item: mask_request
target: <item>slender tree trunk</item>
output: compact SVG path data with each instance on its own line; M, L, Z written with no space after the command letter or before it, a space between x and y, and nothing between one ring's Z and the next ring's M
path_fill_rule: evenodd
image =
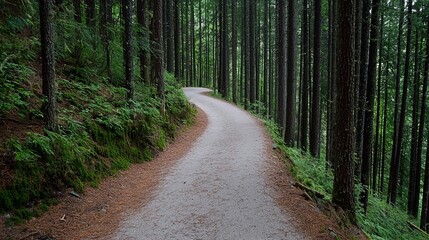
M123 44L124 56L125 74L126 82L127 96L127 100L129 101L133 100L134 92L134 85L133 64L132 41L132 0L124 0L122 3L122 11L124 22Z
M277 122L278 126L282 128L283 136L285 127L285 119L286 113L285 115L286 101L285 89L286 79L286 43L285 38L286 40L285 23L286 16L285 9L285 0L277 0L277 8L278 12L277 19L278 23L277 24L277 54L278 74L277 91L278 89L277 100Z
M275 115L274 116L274 111L275 107L274 106L274 85L273 81L274 81L273 77L274 73L273 58L273 51L272 36L271 31L272 33L272 27L271 8L272 7L268 6L268 19L269 17L268 27L269 31L268 36L268 62L269 66L268 73L268 97L268 106L269 104L268 110L270 119L274 119Z
M384 15L383 13L381 17L380 32L379 50L378 73L377 96L377 102L376 123L375 138L374 142L373 165L372 186L372 190L376 191L377 189L377 177L379 170L379 147L380 125L380 121L381 93L382 76L382 72L383 44L383 27ZM378 4L382 4L381 2Z
M167 13L165 17L166 21L165 25L167 29L166 30L167 34L166 38L167 42L167 49L166 55L167 53L166 59L167 63L166 65L167 69L166 70L171 73L175 72L174 71L174 19L173 6L172 1L175 1L173 0L164 0L166 8L165 11Z
M335 52L335 36L334 32L335 28L335 14L336 4L335 0L329 0L328 3L329 25L328 32L329 30L328 41L328 80L327 87L328 89L326 106L327 110L327 115L326 138L326 169L328 170L332 161L332 134L333 112L333 99L335 72L335 61L336 57Z
M362 158L363 145L364 137L363 138L364 132L366 96L367 90L366 92L368 73L368 55L369 39L370 17L371 0L363 0L362 11L362 18L361 41L360 52L359 83L357 92L359 93L358 104L356 134L356 149L357 159L355 169L355 173L357 177L361 178Z
M222 73L223 73L222 79L223 87L222 91L223 93L223 97L227 99L229 95L229 65L228 40L228 10L227 12L228 7L227 0L223 0L223 10L222 8L223 14L222 13L223 19L223 32L224 30L223 37L223 45L222 49L223 53L223 64L222 62L221 66L223 69Z
M265 107L265 111L263 115L268 116L269 110L268 112L269 107L268 102L268 70L269 66L268 57L269 46L268 37L269 25L268 27L269 11L269 0L264 0L264 14L263 27L264 25L263 32L263 40L264 44L263 55L263 97L262 101Z
M236 1L232 0L231 2L232 6L232 11L231 15L232 21L231 25L232 29L231 28L232 34L232 47L231 51L232 59L232 99L234 103L237 103L237 26L236 28L237 22L237 5Z
M417 162L417 144L418 126L419 90L420 71L419 69L420 65L419 60L419 36L418 31L416 28L415 43L415 48L414 55L415 53L414 64L414 73L413 92L412 119L411 136L410 159L409 179L408 194L408 214L413 216L417 218L418 212L419 203L419 199L415 199L420 197L420 190L421 162ZM419 182L419 184L416 183Z
M295 142L294 136L295 132L296 106L295 107L296 98L295 96L296 92L296 45L297 25L295 12L296 10L296 0L289 0L288 13L288 38L287 47L288 45L287 54L287 91L286 110L285 133L285 137L284 139L287 146L293 147Z
M95 0L85 0L86 8L86 23L95 33L96 21L96 15Z
M302 73L301 96L301 113L300 120L301 118L300 125L300 144L303 151L307 151L308 127L308 86L309 64L308 31L308 0L303 0L303 25L302 34ZM310 137L310 143L312 140L310 135ZM314 120L309 120L312 122Z
M57 129L56 118L56 98L55 75L55 65L53 31L53 5L52 0L39 0L40 29L41 39L42 70L42 90L43 94L46 98L46 101L44 101L42 108L44 116L44 125L46 129L50 131L54 131Z
M80 29L80 24L79 27L76 31L77 38L74 45L74 57L76 60L76 62L79 62L81 54L82 44L82 35ZM73 0L74 14L74 18L77 23L82 23L82 11L81 0Z
M185 69L186 73L185 78L186 86L193 86L192 81L190 75L191 75L190 70L190 49L189 29L189 0L185 0L185 59L186 57Z
M202 51L202 45L203 47L202 38L202 30L203 32L202 23L202 0L199 0L199 86L203 86L202 80L203 78L203 71Z
M146 37L147 40L148 36L145 34L148 29L147 28L147 0L138 0L137 3L137 18L139 26L142 30L142 32L138 35L140 36L142 42ZM140 69L140 74L142 81L148 84L149 84L148 69L148 56L147 58L148 53L144 47L140 47L139 49Z
M310 129L310 152L312 156L316 157L320 157L320 123L321 119L320 108L320 64L321 42L321 0L314 0L314 44L313 77L313 86L312 109L311 113L312 115L310 121L311 122Z
M174 59L175 67L174 66L175 73L175 77L178 79L182 78L181 77L181 73L180 68L181 64L180 55L181 48L180 47L181 42L180 35L181 37L180 25L180 21L179 0L173 0L174 2L174 43L175 61Z
M86 6L86 23L89 28L90 28L92 38L91 41L91 43L94 50L96 47L96 37L95 39L96 33L96 9L95 0L85 0Z
M423 134L425 119L426 104L428 91L428 83L429 61L429 22L427 23L426 40L426 50L424 70L423 89L422 93L421 108L418 143L418 151L417 156L421 158L422 152L423 138ZM421 217L420 222L420 228L421 228L429 232L427 218L429 214L429 154L429 141L427 141L426 154L425 170L423 190L422 207Z
M256 101L256 78L255 73L256 61L255 57L256 57L255 47L256 49L255 38L255 17L254 13L253 8L256 3L255 0L248 0L249 2L248 9L249 7L249 44L250 46L248 47L249 51L250 71L249 81L250 85L250 104L254 104Z
M194 85L198 85L196 83L196 64L195 45L195 17L194 10L195 12L194 0L191 0L190 5L191 14L190 23L191 37L190 41L191 47L191 69L190 67L191 72L190 73L191 77L191 81Z
M152 34L152 41L153 45L152 47L153 51L151 59L152 59L152 67L151 69L152 81L157 84L157 89L158 97L164 101L164 78L163 45L163 29L162 18L163 20L162 13L163 13L162 6L163 6L161 1L153 1L153 14L151 30ZM161 107L163 112L165 111L164 106L164 102Z
M395 204L397 195L397 184L399 177L399 170L401 165L402 147L403 136L404 132L405 118L407 98L408 85L409 79L409 74L411 39L411 35L412 27L411 22L412 4L412 0L408 0L407 29L406 57L405 62L404 71L403 90L401 104L401 109L399 117L399 123L397 128L396 141L396 146L394 143L391 168L393 169L393 173L391 170L391 175L389 179L390 184L389 199L389 203Z
M361 51L362 23L363 25L362 16L363 4L363 0L357 0L359 1L355 1L355 52L354 56L355 60L355 67L354 71L355 83L354 88L355 86L355 107L357 111L359 108L359 87L360 79ZM358 120L358 115L356 112L355 117L356 125Z
M82 17L81 12L82 14L81 9L82 9L81 4L81 0L73 0L74 12L74 18L76 22L81 23L82 21Z
M363 204L364 210L366 213L368 202L369 185L370 175L370 171L372 151L373 128L374 116L375 83L377 55L378 39L379 15L378 17L379 10L380 0L373 0L372 5L371 28L369 51L369 56L368 71L366 91L367 91L366 95L364 119L363 149L362 156L362 163L361 182L364 188L361 197L361 203Z
M384 176L385 172L386 154L386 150L387 130L387 116L388 102L389 94L388 83L388 79L386 78L384 82L384 89L385 89L384 93L383 122L383 129L382 150L381 164L380 183L380 192L383 193L384 191ZM389 62L387 62L386 65L386 77L389 70ZM391 52L389 48L387 52Z

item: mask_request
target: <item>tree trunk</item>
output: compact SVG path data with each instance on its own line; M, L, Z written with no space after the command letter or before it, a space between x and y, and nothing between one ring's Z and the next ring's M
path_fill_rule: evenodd
M122 3L122 10L124 22L124 28L123 45L124 55L125 73L127 93L127 97L128 101L133 100L134 92L134 84L133 65L132 42L132 0L124 0Z
M369 38L370 18L370 14L371 0L363 0L362 11L362 19L361 38L360 53L359 82L357 92L359 97L358 100L358 104L356 134L356 149L357 159L355 169L355 173L357 177L361 177L363 143L363 139L364 132L366 96L367 90L366 92L368 73L368 56Z
M236 1L232 0L231 5L232 3L232 11L231 15L232 21L231 25L232 29L231 28L232 34L232 47L231 51L232 61L232 99L234 103L237 103L237 26L236 28L237 22L237 5Z
M76 22L80 23L82 22L81 7L81 0L73 0L74 12L74 18Z
M294 138L295 131L296 107L295 105L296 99L295 95L296 93L296 43L297 30L296 13L295 15L296 7L296 0L289 0L288 13L288 25L287 60L287 91L286 110L285 133L285 137L284 139L287 146L293 147L295 142L295 136Z
M372 190L377 191L377 177L379 170L379 153L380 153L379 149L380 127L380 122L381 92L382 76L382 72L383 44L383 27L384 15L383 13L381 17L380 32L379 50L378 73L377 96L377 104L376 121L376 125L374 145L373 150L374 148L373 159L373 165L372 186Z
M166 8L165 11L167 13L165 17L166 21L165 27L167 28L166 30L167 34L166 38L167 42L167 54L166 58L167 64L166 64L167 69L166 70L171 73L175 72L174 71L174 21L174 17L172 1L175 1L173 0L164 0Z
M222 74L223 74L222 79L222 94L223 98L227 99L229 95L229 65L228 44L228 13L228 7L227 0L223 0L222 9L223 23L222 21L223 27L223 34L222 38L223 43L222 47L223 55L223 61L221 65L222 69L223 67Z
M180 35L180 17L179 4L179 0L173 0L174 2L174 43L175 61L174 59L175 65L174 69L175 71L175 77L178 79L182 78L181 77L181 73L180 68L181 64L180 57L180 42L181 44Z
M314 3L314 39L314 43L313 77L313 87L312 108L310 122L311 122L310 129L310 152L312 156L316 157L320 157L320 123L321 119L320 112L320 55L321 51L320 47L321 43L321 0L315 0Z
M424 70L423 88L421 104L420 124L419 127L418 151L417 156L421 158L422 153L423 135L424 126L425 120L425 116L427 96L428 84L429 60L429 22L427 23L426 42L426 50ZM429 170L429 141L427 141L426 154L425 170L423 190L422 207L420 227L421 228L429 232L429 229L427 223L427 218L429 214Z
M373 128L374 112L375 86L376 67L377 57L379 17L378 15L379 11L380 0L373 0L372 4L371 29L369 51L368 74L367 79L365 108L364 119L363 148L362 157L362 161L361 182L364 188L361 197L361 202L363 205L364 210L366 213L368 202L369 185L370 175L370 171L372 151Z
M139 35L140 41L141 41L145 42L143 40L148 38L146 34L147 28L147 0L137 0L137 19L139 26L141 29L141 31ZM146 47L141 47L140 45L139 49L140 71L140 76L143 82L149 84L148 70L148 66L149 61L147 56L148 54L146 50Z
M152 66L151 71L152 81L157 84L157 89L158 97L164 102L164 64L163 59L164 61L163 52L163 28L162 19L163 19L162 15L163 11L162 6L163 6L161 1L153 1L153 15L151 28L152 36L152 40L151 38L153 44L152 49ZM164 112L164 103L161 107Z
M356 223L355 211L354 188L354 148L355 144L354 139L354 79L353 73L354 57L354 1L352 0L336 0L338 5L338 19L336 33L337 48L336 63L342 63L337 66L337 73L335 79L336 92L335 99L335 112L340 114L335 114L333 128L333 149L332 153L334 168L333 203L341 207L347 214L352 223Z
M303 0L303 13L302 46L302 73L301 96L301 109L300 120L301 118L300 125L300 145L302 150L305 151L307 150L308 128L308 82L309 64L308 31L308 4L307 0ZM310 143L312 140L310 135L310 137Z
M256 61L255 57L256 57L255 47L256 49L255 38L255 17L254 13L253 8L256 3L255 0L248 0L249 2L248 6L249 10L249 20L248 24L249 28L249 45L248 50L249 48L250 74L249 78L250 88L250 104L254 104L256 101L256 78L255 73ZM253 109L253 106L251 106L251 109Z
M43 94L46 98L46 101L44 101L42 108L44 116L44 124L46 129L50 131L54 131L57 129L56 118L56 98L55 75L55 69L53 31L53 11L52 7L53 5L52 0L40 0L39 3L40 25L41 43L42 67L42 90Z
M407 28L407 32L406 55L404 71L403 90L401 104L401 109L399 119L399 123L397 128L396 141L396 146L394 140L391 169L392 167L391 175L389 179L389 183L390 188L389 195L389 203L395 204L397 195L397 184L399 177L399 169L401 165L402 147L403 136L404 132L405 118L407 98L409 75L410 56L412 23L411 22L412 4L412 0L408 0Z
M415 45L414 72L413 92L412 119L412 125L411 129L412 133L411 137L410 158L409 180L408 193L408 214L416 218L418 214L419 200L420 194L420 190L421 162L422 161L418 162L417 153L417 141L418 129L419 87L420 73L419 66L420 68L419 57L419 39L418 30L416 30L415 41Z
M387 131L387 116L388 102L389 96L388 79L386 78L384 82L384 88L385 90L384 95L383 122L383 129L382 150L381 164L380 183L380 192L383 193L384 189L384 177L385 171L386 155L386 151ZM389 70L389 62L387 62L386 65L386 76Z
M189 29L189 0L185 0L185 46L185 71L186 71L185 78L185 85L188 86L193 86L190 75L190 49Z
M190 27L191 35L190 40L191 50L190 55L191 53L191 64L190 71L191 81L194 85L198 85L196 83L196 66L195 47L195 23L194 4L194 0L191 0L190 5L191 16L190 17Z
M285 38L286 40L285 23L286 16L285 9L285 0L277 0L277 8L278 12L277 21L277 54L278 74L277 91L278 89L277 100L277 122L278 126L282 128L282 135L284 134L285 124L285 119L286 97L285 93L286 75L286 43Z
M93 34L94 32L95 34L96 22L96 13L95 0L85 0L86 6L86 22L87 26L89 26Z
M263 99L262 101L265 107L265 111L263 115L268 116L268 111L269 107L268 102L268 70L269 66L268 57L269 45L268 34L269 28L268 24L269 14L269 0L264 0L264 14L263 27L264 25L263 32L263 41L264 45L263 54Z

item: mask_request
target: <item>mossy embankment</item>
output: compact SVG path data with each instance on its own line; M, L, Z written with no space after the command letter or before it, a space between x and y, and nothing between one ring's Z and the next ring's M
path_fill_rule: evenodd
M188 102L182 90L179 81L169 74L165 73L165 99L161 100L157 96L156 84L148 77L143 80L137 66L134 68L135 94L132 101L127 101L127 93L125 81L122 37L124 32L119 21L109 28L109 58L101 36L95 29L82 22L73 21L75 14L74 9L69 2L55 8L54 27L55 83L56 87L57 117L58 129L54 132L44 131L43 122L42 103L46 100L42 92L41 46L37 3L32 1L18 1L5 5L0 11L0 222L18 222L41 214L60 196L71 191L82 192L87 185L97 186L102 179L112 175L134 163L145 162L164 149L169 141L175 136L179 127L192 122L196 111ZM146 38L133 40L132 49L151 51L151 45ZM120 4L115 4L113 8L114 16L119 16ZM136 26L135 32L142 33L147 31ZM139 63L137 53L133 58L135 64ZM148 63L145 66L150 73L151 67Z
M53 197L66 193L66 189L82 192L87 184L95 186L105 177L127 168L131 163L139 163L151 160L156 153L163 150L176 133L179 127L192 122L195 111L186 99L181 87L173 77L167 74L166 78L165 111L160 99L156 97L156 91L154 87L138 84L135 99L132 103L125 101L126 89L109 84L103 80L97 80L92 82L58 79L58 131L52 132L42 130L40 118L36 113L42 100L38 97L37 90L32 90L14 79L14 83L24 94L18 95L20 105L14 104L18 101L10 101L13 106L3 111L1 128L7 128L14 124L13 134L4 139L1 149L1 169L2 178L0 189L0 212L12 212L9 222L18 222L41 214L52 201ZM27 124L34 126L34 131L24 132ZM17 97L13 93L9 97Z

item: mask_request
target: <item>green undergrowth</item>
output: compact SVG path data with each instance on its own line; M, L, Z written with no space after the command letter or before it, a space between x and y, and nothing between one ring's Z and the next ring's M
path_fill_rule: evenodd
M161 111L161 100L156 97L156 88L137 84L135 100L130 103L125 101L126 89L101 82L86 83L61 79L58 83L59 87L58 99L59 111L58 115L59 129L56 133L47 131L43 134L31 132L27 133L25 139L10 139L4 147L6 152L13 153L10 162L10 171L13 177L7 185L0 188L0 212L11 211L15 214L10 220L17 223L29 218L40 215L45 208L43 204L36 208L27 208L35 202L48 199L70 188L78 192L82 192L88 183L96 187L102 178L116 173L120 170L126 169L133 163L139 163L147 161L153 158L154 154L164 149L170 139L174 138L179 126L192 123L196 112L186 99L181 87L171 75L167 74L166 79L165 104L165 112Z
M134 68L135 82L135 95L132 102L125 101L127 93L125 87L122 36L122 28L110 28L112 38L110 44L111 59L110 64L112 74L108 73L104 46L99 36L84 23L68 21L74 17L74 8L65 7L55 15L55 60L57 111L58 130L54 132L42 131L43 117L41 110L43 101L40 56L39 24L36 4L32 1L22 1L22 9L15 14L0 8L0 110L1 130L14 129L12 136L0 136L0 214L10 215L8 223L18 223L43 213L55 197L71 191L82 192L87 184L96 187L104 177L116 174L120 170L127 169L131 164L145 162L164 149L177 132L179 126L192 124L196 111L188 102L177 80L171 74L165 73L165 102L161 101L157 96L156 86L142 83L138 68ZM144 48L149 51L148 42L133 41L133 49Z
M407 223L410 219L406 212L398 207L392 206L386 203L385 196L378 196L370 195L367 214L364 214L362 208L358 205L357 216L359 227L373 239L381 240L382 239L388 240L392 239L411 240L420 240L427 239L427 236L415 230L410 229ZM324 158L316 159L296 148L292 148L286 147L282 138L279 133L277 125L271 120L267 120L262 118L269 133L277 146L286 156L287 165L291 166L290 169L296 180L316 191L321 193L325 196L325 200L331 201L333 186L333 174L332 170L326 170L326 162ZM356 197L359 193L360 185L356 185ZM413 222L417 225L419 223Z

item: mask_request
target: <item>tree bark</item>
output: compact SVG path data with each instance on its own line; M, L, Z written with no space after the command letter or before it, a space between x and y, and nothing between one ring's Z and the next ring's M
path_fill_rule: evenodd
M377 55L379 23L379 15L378 17L379 10L380 0L373 0L372 4L371 27L370 39L369 54L368 71L366 91L367 91L366 95L364 119L363 147L362 158L362 163L361 182L364 188L361 197L361 202L363 205L364 210L366 213L368 202L369 185L370 175L370 171L372 151L373 128L374 116L375 83Z
M355 169L355 173L357 177L361 178L362 158L364 136L365 111L367 87L368 69L368 55L369 39L370 17L371 0L363 0L362 11L362 21L361 36L360 55L359 78L359 82L357 91L358 95L358 105L356 129L356 149L357 159Z
M268 70L269 66L268 57L269 45L268 34L269 28L268 24L269 14L269 0L264 0L264 14L263 27L264 25L263 32L263 41L264 45L263 54L263 99L262 101L265 107L265 111L263 115L268 116L268 111L269 107L268 102Z
M231 21L232 21L231 25L232 29L231 28L232 34L232 40L231 38L232 44L231 54L232 60L232 99L234 103L237 103L237 26L236 28L237 22L237 5L236 1L232 0L231 2L232 6Z
M320 108L320 72L321 34L321 0L315 0L314 3L314 39L314 43L313 77L313 85L312 108L310 122L311 122L310 129L310 152L312 156L316 157L320 157L320 123L321 119Z
M296 0L289 0L288 13L288 26L287 59L287 91L286 110L285 133L285 137L284 139L287 146L293 147L295 142L295 133L296 105L295 107L296 99L296 49L297 23L295 11L296 11Z
M141 34L140 32L139 36L141 40L148 39L148 37L146 33L148 30L147 21L148 23L147 17L148 19L147 12L147 0L137 0L137 17L138 23L141 29ZM146 51L146 47L141 47L140 45L139 49L140 71L140 76L141 78L144 83L149 84L148 67L149 62L148 57L148 52Z
M286 16L285 9L285 0L277 0L277 8L278 12L277 19L277 56L278 72L277 93L278 91L277 98L277 121L278 126L282 128L282 135L284 135L285 123L285 117L286 97L285 93L286 75L286 43L285 38L286 40L285 23Z
M182 77L181 74L180 67L181 69L180 53L181 49L180 48L181 41L180 36L181 31L180 30L180 21L179 0L173 0L174 2L174 45L175 59L174 61L175 65L174 69L175 71L175 75L176 79L180 79Z
M384 13L381 17L380 32L379 50L378 73L377 96L377 104L376 121L376 125L374 145L373 161L372 190L377 191L377 178L379 170L379 162L380 156L379 158L380 153L379 149L380 143L379 145L380 133L380 127L381 99L382 72L383 44L383 31Z
M301 96L301 109L300 120L301 118L300 125L300 146L303 151L307 151L308 127L308 87L309 63L308 30L308 0L303 0L303 13L302 46L302 73ZM312 140L310 134L310 143ZM309 120L312 122L314 120Z
M44 116L44 124L46 129L50 131L54 131L57 129L56 118L56 98L55 75L55 65L54 48L53 33L53 5L52 0L39 0L40 27L41 41L42 69L42 91L44 96L46 97L46 101L44 101L42 108Z
M408 0L407 29L407 33L406 56L404 70L403 90L401 102L401 109L399 117L399 123L397 127L397 132L395 136L396 140L396 146L395 141L392 149L393 153L392 155L391 174L389 180L390 191L389 192L389 203L394 204L396 203L397 191L397 184L399 177L399 170L401 165L402 147L403 136L404 132L405 118L407 98L408 85L409 77L409 72L411 40L411 35L412 27L411 22L412 4L412 0Z
M172 1L175 1L173 0L164 0L166 8L165 11L167 13L165 17L166 21L165 27L167 28L166 30L167 34L166 38L167 42L167 57L166 55L167 66L166 70L171 73L175 72L174 71L174 21L174 17Z
M164 109L164 72L163 41L163 27L162 20L163 6L161 1L153 1L153 15L151 28L152 36L152 41L153 45L152 47L153 51L151 59L152 59L152 67L151 69L152 81L157 84L157 90L158 96L162 101L163 103L161 107L163 111Z
M337 49L336 62L341 64L337 66L337 73L335 79L336 92L335 99L335 112L340 114L335 114L334 118L333 133L333 149L332 153L334 168L333 203L341 207L347 214L352 223L356 223L355 210L354 187L354 148L355 144L354 139L354 79L353 73L354 59L354 0L336 0L338 5L338 19L336 33Z
M122 11L124 22L123 48L124 52L125 77L126 78L127 100L129 101L133 100L134 94L134 85L133 64L132 41L132 0L124 0L122 3Z
M423 133L425 118L426 104L428 91L428 83L429 61L429 22L427 23L426 42L426 50L424 70L423 88L421 106L420 122L419 129L418 152L418 156L422 156ZM426 154L424 181L423 190L422 207L420 227L428 232L429 230L427 223L427 218L429 214L429 171L429 141L427 141Z

